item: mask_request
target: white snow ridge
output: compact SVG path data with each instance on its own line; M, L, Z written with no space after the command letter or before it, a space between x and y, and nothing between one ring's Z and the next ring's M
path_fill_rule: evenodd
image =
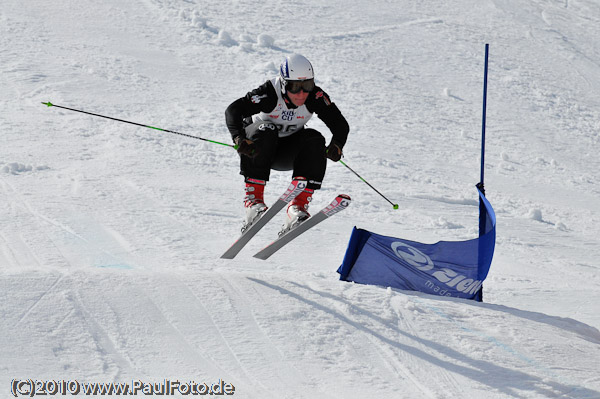
M231 396L238 398L600 398L600 47L600 6L596 0L387 1L375 0L277 3L156 0L58 2L3 0L0 12L0 118L2 129L0 160L0 397L27 396L30 381L49 397L170 397ZM397 211L341 165L329 161L323 189L315 193L311 210L318 210L341 192L354 200L346 211L311 230L264 262L251 255L276 238L284 213L268 224L233 261L218 258L240 234L244 191L237 153L228 147L43 105L47 102L219 141L231 143L223 112L229 104L276 74L281 58L297 51L313 63L317 81L351 124L344 161L400 206ZM353 226L414 241L465 240L477 237L482 96L485 42L490 44L487 111L485 189L497 215L497 243L490 273L483 286L483 303L342 282L337 275ZM274 171L266 188L266 202L274 202L290 181L291 173ZM315 117L309 124L330 140L328 128Z

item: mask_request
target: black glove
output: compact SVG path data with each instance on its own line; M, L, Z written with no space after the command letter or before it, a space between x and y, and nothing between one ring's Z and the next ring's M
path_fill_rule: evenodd
M254 159L258 154L257 150L256 145L252 140L245 138L240 137L242 136L237 136L234 140L236 147L237 152L241 155L247 156Z
M332 139L330 143L327 147L326 150L326 157L335 162L341 161L340 160L342 156L342 146L338 143Z

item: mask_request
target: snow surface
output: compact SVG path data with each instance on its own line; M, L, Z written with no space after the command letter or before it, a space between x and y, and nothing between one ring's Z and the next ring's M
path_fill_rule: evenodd
M238 398L524 398L600 398L600 5L597 0L359 1L214 2L195 0L74 1L1 0L0 15L0 318L0 396L9 397L11 379L74 379L87 382L187 380L232 383ZM284 54L301 52L313 61L318 81L347 117L352 129L345 151L346 162L401 207L397 211L341 165L329 162L325 185L315 196L313 208L319 209L342 191L354 199L349 209L314 229L265 262L250 256L276 236L280 220L266 227L233 262L218 258L236 237L241 224L243 188L236 154L230 148L41 105L45 101L229 143L223 112L229 103L274 75ZM479 177L484 45L490 43L485 188L498 217L496 254L484 290L484 304L339 281L337 274L353 225L387 235L425 242L468 239L477 236L477 184ZM272 202L288 183L291 174L274 171L266 196ZM320 120L310 124L331 137Z

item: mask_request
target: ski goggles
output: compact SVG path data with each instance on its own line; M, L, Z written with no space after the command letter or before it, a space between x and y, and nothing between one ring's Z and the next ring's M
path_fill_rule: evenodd
M306 80L285 80L285 86L286 90L293 94L298 94L301 90L305 92L310 93L315 87L314 79L308 79Z

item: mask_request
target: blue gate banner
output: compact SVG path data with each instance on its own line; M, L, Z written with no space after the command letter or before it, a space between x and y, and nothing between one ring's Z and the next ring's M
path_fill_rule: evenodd
M483 224L480 237L465 241L441 241L434 244L428 244L375 234L366 230L354 228L348 246L343 262L338 271L341 280L421 292L436 295L480 300L482 285L489 271L495 247L496 229L496 218L492 206L480 191L480 219Z

